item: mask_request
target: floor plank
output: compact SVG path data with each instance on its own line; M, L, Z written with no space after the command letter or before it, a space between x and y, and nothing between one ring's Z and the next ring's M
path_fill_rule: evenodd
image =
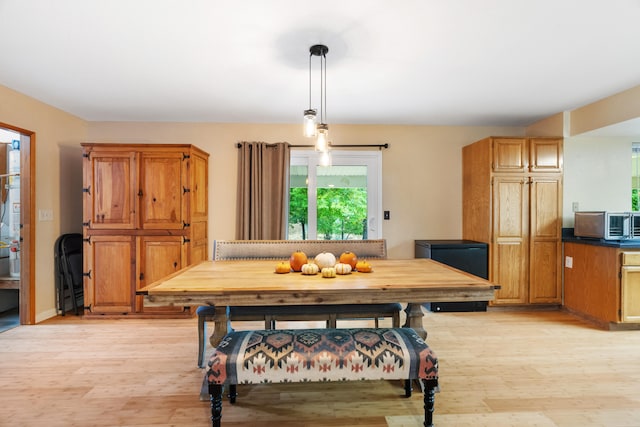
M435 426L605 426L640 427L640 331L602 331L562 311L506 311L496 310L487 312L455 313L427 313L424 324L429 333L428 342L440 358L441 391L436 396ZM196 319L166 319L88 320L69 315L55 318L34 326L22 326L0 333L0 426L209 426L209 405L198 398L203 371L196 367L197 337ZM410 399L403 398L402 383L381 381L366 383L284 384L240 386L237 404L233 406L224 401L223 425L230 427L276 424L280 427L321 426L413 427L422 425L423 398L418 392ZM237 324L237 329L259 327L258 323ZM318 323L279 325L318 327ZM368 322L356 321L347 325L365 326Z

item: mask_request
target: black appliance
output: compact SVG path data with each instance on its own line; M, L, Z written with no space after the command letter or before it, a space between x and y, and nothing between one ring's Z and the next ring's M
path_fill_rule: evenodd
M442 263L485 279L488 279L488 244L469 240L415 240L415 258L429 258ZM486 311L487 307L487 301L472 301L470 302L433 302L425 304L425 308L431 311L436 312Z

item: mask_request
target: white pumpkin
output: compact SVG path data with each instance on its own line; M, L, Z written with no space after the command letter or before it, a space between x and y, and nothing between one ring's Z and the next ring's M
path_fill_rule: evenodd
M336 274L343 275L350 274L352 270L352 268L350 264L344 263L337 263L335 266Z
M323 278L335 278L336 276L336 269L333 267L324 267L326 268L322 268L321 273Z
M319 269L318 265L317 265L313 263L306 263L301 266L301 271L303 275L314 275L318 273Z
M320 269L321 270L326 267L334 267L336 263L336 258L334 254L326 252L323 252L315 256L314 263L317 264Z

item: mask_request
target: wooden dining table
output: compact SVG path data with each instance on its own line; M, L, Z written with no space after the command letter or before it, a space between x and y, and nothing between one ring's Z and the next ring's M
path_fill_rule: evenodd
M306 275L296 272L281 274L275 272L277 261L247 260L221 261L205 261L186 268L139 290L137 294L144 295L145 306L194 306L207 305L216 307L215 328L210 340L213 346L217 345L228 331L229 321L227 307L232 306L348 304L369 304L399 302L407 304L405 326L413 328L425 339L427 334L422 321L423 314L422 305L426 302L493 301L495 291L499 286L481 278L426 258L398 260L372 260L373 271L369 273L355 272L326 279L320 275Z
M371 260L373 271L368 273L356 272L325 279L320 275L304 275L298 272L279 274L275 272L277 261L252 260L205 261L186 268L140 289L137 293L144 296L144 306L196 306L207 305L216 307L215 328L210 340L215 347L228 332L229 322L227 307L234 306L306 305L331 304L366 304L399 302L407 304L405 326L413 328L425 339L427 334L423 326L423 314L422 305L426 302L446 302L489 301L494 299L494 291L500 287L486 280L430 259L420 258L399 260Z

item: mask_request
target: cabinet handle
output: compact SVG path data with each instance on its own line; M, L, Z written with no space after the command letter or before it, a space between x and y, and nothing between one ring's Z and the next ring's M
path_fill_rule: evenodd
M138 196L141 197L143 196L143 193L141 189L139 189Z
M174 261L174 269L177 268L178 264L178 263Z

